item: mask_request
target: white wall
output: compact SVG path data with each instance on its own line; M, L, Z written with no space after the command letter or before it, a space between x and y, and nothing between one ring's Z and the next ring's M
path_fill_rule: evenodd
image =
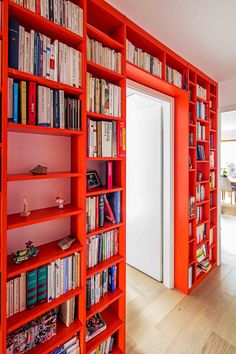
M236 106L236 78L230 80L221 82L219 84L219 107L220 111L225 111L234 110Z

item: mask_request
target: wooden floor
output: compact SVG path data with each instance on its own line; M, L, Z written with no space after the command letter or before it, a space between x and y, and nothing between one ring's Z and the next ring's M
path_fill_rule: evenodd
M148 277L142 273L127 265L127 354L197 354L201 353L206 354L236 354L236 254L228 254L224 252L223 261L222 266L215 269L203 283L188 296L185 296L178 291L165 289L163 285Z

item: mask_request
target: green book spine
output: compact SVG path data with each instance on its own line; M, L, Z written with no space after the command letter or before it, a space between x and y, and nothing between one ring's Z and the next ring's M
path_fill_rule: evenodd
M38 268L37 277L38 285L37 298L39 303L42 303L46 301L47 299L47 265L43 266Z
M27 309L30 309L37 305L37 269L33 269L35 270L28 271L26 277L27 278L26 283L26 288L27 292L26 299L26 305Z

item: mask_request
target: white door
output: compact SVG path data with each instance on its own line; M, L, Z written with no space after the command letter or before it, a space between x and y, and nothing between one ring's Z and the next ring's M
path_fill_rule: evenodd
M127 263L157 280L162 281L162 208L163 203L162 192L162 129L162 106L160 102L151 96L128 90L127 101Z

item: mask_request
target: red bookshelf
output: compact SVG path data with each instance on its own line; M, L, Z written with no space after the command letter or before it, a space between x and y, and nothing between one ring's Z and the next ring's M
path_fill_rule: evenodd
M72 0L84 10L83 36L78 35L11 1L3 0L2 22L3 26L0 35L2 42L2 82L0 88L2 119L0 148L1 146L1 240L0 244L1 256L0 268L1 274L1 308L0 335L2 353L5 353L7 334L36 317L75 296L79 300L74 323L68 328L58 320L57 336L31 350L30 354L41 352L47 354L74 336L79 335L82 354L90 353L111 335L117 335L112 354L125 354L126 251L125 233L126 225L126 158L120 156L113 158L106 157L94 158L87 156L87 120L126 122L126 80L130 79L173 97L175 101L174 122L175 155L174 176L175 185L174 204L175 222L174 226L175 274L175 287L187 294L206 278L208 273L197 274L197 264L196 251L200 246L208 245L206 257L211 264L210 273L217 265L217 209L217 172L218 168L217 153L217 134L218 84L138 26L103 0ZM8 67L8 18L16 18L28 30L33 29L73 47L82 53L82 88L77 88ZM52 89L63 90L65 94L81 100L81 130L50 128L32 125L8 123L8 76L18 81L32 81ZM6 282L11 278L57 259L69 256L75 252L80 252L81 283L79 287L48 303L41 304L33 309L6 318ZM57 169L43 176L32 176L22 167L22 171L14 173L8 170L8 156L12 143L9 135L17 133L22 145L29 135L36 139L45 136L49 139L66 139L71 143L68 152L69 168ZM70 221L70 233L74 234L78 241L67 251L60 250L55 239L36 243L40 251L38 256L20 265L15 265L8 249L9 232L18 232L20 237L22 228L39 227L42 223L55 222L65 218ZM51 181L70 181L71 199L62 211L48 204L34 211L26 218L22 218L19 212L8 212L8 201L10 189L17 183L27 184L30 195L32 183L43 184ZM86 72L121 87L121 118L87 111L86 102ZM119 191L121 195L121 222L116 225L105 221L105 225L86 234L86 198ZM117 255L110 258L91 269L86 269L86 238L110 231L118 229L119 250ZM86 312L86 279L116 264L118 268L117 290L113 293L109 293ZM121 73L117 73L87 59L86 35L121 54ZM127 60L126 55L127 46L126 39L138 48L159 60L162 64L160 78ZM87 191L86 186L86 170L96 170L98 165L104 165L108 160L113 162L114 186L110 189L103 187ZM107 325L106 330L86 343L86 320L100 311ZM181 88L168 81L167 66L181 74ZM206 106L207 120L197 117L197 101ZM202 225L206 225L206 238L197 244L197 228ZM196 203L196 186L205 186L205 199ZM197 148L199 144L205 147L205 161L197 161ZM197 139L197 127L198 123L205 127L205 138ZM189 196L195 197L194 215L189 216ZM197 84L206 89L206 98L199 97L197 93ZM202 219L197 222L196 213L197 207L202 207ZM192 281L189 287L189 267L192 267ZM210 165L212 152L214 152L214 166ZM192 144L189 143L189 133L193 136ZM193 233L189 236L189 222ZM189 167L189 155L192 159ZM211 182L215 174L215 183ZM201 172L202 178L197 180Z

